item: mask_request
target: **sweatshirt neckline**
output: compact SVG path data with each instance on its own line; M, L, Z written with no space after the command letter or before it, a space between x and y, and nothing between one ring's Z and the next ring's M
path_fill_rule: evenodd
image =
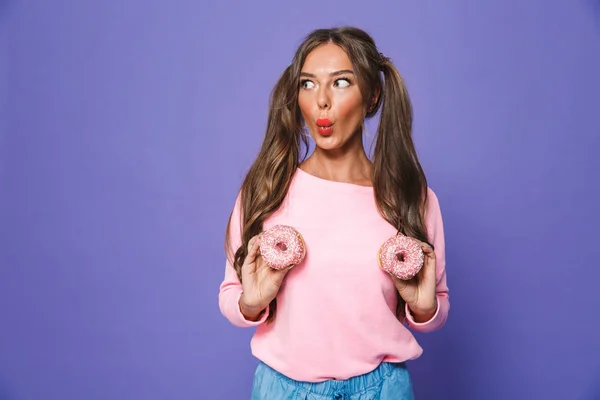
M371 194L373 190L373 186L366 186L348 182L335 181L322 178L316 176L309 173L305 171L299 167L297 167L296 175L305 180L314 182L319 185L324 186L342 189L348 189L352 190L366 192Z

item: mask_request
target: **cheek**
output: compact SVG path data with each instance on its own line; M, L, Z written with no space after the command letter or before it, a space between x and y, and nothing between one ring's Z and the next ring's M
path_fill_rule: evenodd
M310 100L306 94L300 94L298 97L298 106L302 114L305 119L311 114L312 110L312 104Z
M337 111L338 117L343 117L347 119L358 119L362 118L363 112L363 107L362 100L353 96L350 96L339 99L338 104Z

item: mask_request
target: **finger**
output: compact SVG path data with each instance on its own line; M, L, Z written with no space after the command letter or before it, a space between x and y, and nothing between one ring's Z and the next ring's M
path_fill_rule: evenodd
M271 270L271 274L279 276L280 275L284 275L294 266L292 265L282 268L268 268Z
M393 280L395 286L397 290L405 300L409 300L413 296L417 289L419 285L417 276L416 276L409 280L402 280L394 277Z
M270 273L269 274L271 277L273 282L277 282L279 284L281 283L289 271L292 269L293 265L280 269L275 269L266 267L270 269Z
M255 255L255 260L256 270L262 270L266 268L270 268L264 261L260 252L258 248Z
M257 236L253 236L249 241L247 247L248 253L250 253L252 249L257 243L259 240L259 235L255 235Z
M408 285L408 281L399 279L395 277L393 277L394 282L396 287L399 291L403 291Z
M426 254L423 267L420 272L420 276L423 280L428 281L434 281L436 274L436 261L435 254L432 249L430 254Z
M256 258L259 253L260 238L256 236L252 238L251 238L248 244L248 249L247 258L246 256L247 263L253 263L256 259Z
M435 253L433 248L429 244L422 242L420 243L421 247L425 256L432 258L435 258Z

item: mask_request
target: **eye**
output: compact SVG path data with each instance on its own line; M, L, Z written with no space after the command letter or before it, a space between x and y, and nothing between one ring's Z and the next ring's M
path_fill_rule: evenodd
M310 89L314 87L314 83L309 80L305 79L300 82L300 87L304 89Z
M340 78L335 81L335 86L345 88L343 87L347 87L351 84L350 82L347 78Z

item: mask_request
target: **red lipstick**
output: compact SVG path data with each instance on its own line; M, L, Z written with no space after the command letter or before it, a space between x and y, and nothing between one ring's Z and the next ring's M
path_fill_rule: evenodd
M325 118L319 118L321 119L317 119L316 123L317 125L319 134L326 136L330 135L332 132L332 126L333 124L329 119Z

